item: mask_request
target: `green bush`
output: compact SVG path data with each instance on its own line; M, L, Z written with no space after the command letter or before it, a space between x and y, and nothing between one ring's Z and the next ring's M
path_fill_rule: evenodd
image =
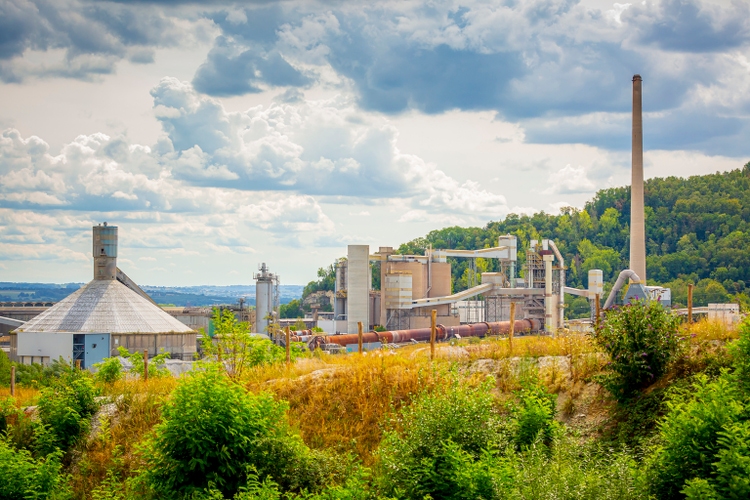
M48 388L43 389L38 404L39 419L41 424L37 438L41 454L51 453L56 447L66 452L89 427L89 418L99 409L95 399L98 393L88 372L69 368L58 381Z
M477 388L467 388L456 383L432 393L423 393L409 406L402 409L394 423L397 428L385 434L378 453L378 482L383 493L400 498L421 499L430 494L434 498L494 498L493 469L497 468L496 457L508 444L507 434L500 415L496 412L494 399L490 392L493 385L490 381Z
M10 425L12 421L16 420L21 412L15 407L15 401L13 397L7 396L9 397L0 398L0 437L3 436Z
M148 466L142 473L142 482L159 498L186 498L212 487L230 498L246 485L246 470L253 467L263 479L270 476L284 490L316 489L326 480L332 467L330 458L324 454L310 451L298 436L292 434L285 420L286 403L277 401L269 394L252 395L228 378L220 367L208 364L203 371L192 373L178 385L162 412L163 420L157 427L143 449Z
M10 383L10 376L12 364L4 350L0 350L0 387L8 387Z
M220 361L228 375L235 379L240 379L246 370L255 366L267 365L286 361L286 353L285 349L275 344L268 339L252 335L249 331L249 326L247 322L238 322L232 311L215 309L212 319L215 333L213 337L203 336L202 351L212 360ZM295 359L308 354L302 343L293 343L290 347L291 358Z
M654 476L653 483L654 492L661 498L681 498L679 492L687 480L695 477L707 478L713 473L713 463L720 448L718 440L719 434L725 427L737 421L746 410L740 400L736 386L725 377L720 378L712 382L700 374L692 387L674 392L667 404L669 411L660 425L659 437L662 444L657 448L650 467Z
M554 420L556 409L556 395L548 393L543 385L534 380L522 381L523 388L517 392L519 403L511 406L513 415L515 421L514 440L518 449L522 449L534 443L538 439L545 444L550 445L560 425Z
M39 388L48 387L56 383L67 371L71 369L71 365L61 357L53 361L47 366L35 363L29 365L18 363L13 363L16 367L16 379L17 385ZM9 383L9 374L7 380Z
M678 351L679 339L677 335L679 327L679 318L663 308L659 302L653 301L646 303L638 301L631 304L606 311L602 324L594 332L594 341L609 354L611 360L607 367L607 374L599 380L620 401L628 399L638 390L654 382L666 372L668 365Z
M747 378L750 361L750 327L746 321L740 328L740 339L730 347L734 357L733 371L724 371L715 381L702 374L697 376L692 386L686 389L673 391L668 402L669 411L660 424L658 445L648 460L652 492L660 498L712 498L721 499L748 498L750 494L750 397Z
M66 484L65 477L60 473L62 452L58 451L54 452L39 460L35 460L28 450L17 450L10 446L4 439L0 439L0 499L61 499L71 498L70 491Z
M149 378L155 378L166 377L170 376L170 372L164 365L165 361L170 358L170 352L162 352L150 358L149 359ZM145 373L145 365L143 357L143 352L139 351L131 353L124 347L118 346L118 352L121 357L130 361L132 365L130 373L143 377ZM117 358L108 358L109 361Z
M552 447L540 446L532 446L513 457L515 473L512 490L508 491L503 498L533 500L644 500L648 498L648 487L645 476L641 473L635 460L627 451L608 449L604 450L591 446L578 444L571 438L557 438Z
M94 366L97 370L94 376L97 381L107 384L111 384L123 378L124 375L121 360L117 357L105 358L102 362L94 364Z

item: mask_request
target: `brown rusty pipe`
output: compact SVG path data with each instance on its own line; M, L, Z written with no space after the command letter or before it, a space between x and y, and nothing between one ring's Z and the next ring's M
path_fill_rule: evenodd
M485 322L447 327L443 325L436 325L436 340L443 340L458 335L462 337L482 337L489 335L507 334L510 330L510 321L503 321L499 322ZM431 328L416 329L376 332L368 332L363 334L363 343L379 342L384 343L407 343L412 341L429 341L431 333ZM344 346L358 343L358 334L344 334L342 335L322 335L317 338L322 342ZM541 322L535 319L523 319L515 321L515 332L535 332L541 330ZM312 336L292 336L291 341L309 341Z

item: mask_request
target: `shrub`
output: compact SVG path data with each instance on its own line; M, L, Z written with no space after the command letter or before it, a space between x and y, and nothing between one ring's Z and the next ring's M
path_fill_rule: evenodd
M95 413L98 407L95 400L98 393L88 372L69 368L61 378L52 386L43 390L38 405L39 418L42 426L47 432L42 432L37 437L40 442L40 452L47 454L56 448L65 451L76 442L83 432L88 429L90 417Z
M637 463L626 450L603 450L590 446L578 444L570 438L558 438L552 447L531 446L514 457L515 473L513 488L504 498L531 500L636 500L649 498L647 485L644 475L639 471Z
M29 451L13 449L5 440L0 439L0 499L62 499L71 498L69 489L66 484L64 476L60 474L62 453L58 451L54 452L39 460L35 460Z
M604 385L620 402L632 396L634 392L652 383L665 373L668 365L677 352L679 340L677 334L679 326L679 318L663 308L659 302L653 301L646 303L638 301L623 307L607 311L602 324L594 333L595 342L610 355L611 360L607 368L608 372L601 380Z
M661 498L680 498L679 492L687 480L694 477L707 478L713 471L713 463L720 448L718 441L719 433L724 427L738 420L745 410L738 398L739 394L735 386L724 376L711 383L704 375L698 375L692 388L674 391L667 404L669 411L660 425L659 436L662 444L651 458L651 469L654 475L653 482L654 492Z
M284 362L286 358L286 351L266 338L254 336L249 332L249 326L247 322L238 322L232 311L214 309L213 321L215 328L215 333L213 338L204 335L202 347L205 354L221 363L230 377L240 379L247 369L257 366ZM305 351L296 343L291 346L291 355L292 359L305 355Z
M511 406L515 422L514 440L518 448L522 449L534 443L538 439L545 444L550 445L559 427L554 419L556 408L556 396L547 392L543 385L533 380L522 381L522 389L516 393L520 402Z
M4 434L13 421L17 420L18 417L21 412L16 408L14 398L9 396L9 397L0 398L0 438Z
M507 437L489 389L495 384L488 382L477 388L468 388L455 381L452 385L431 393L423 392L412 405L403 408L394 422L397 428L385 434L379 452L378 474L380 486L384 493L401 498L421 499L430 494L433 498L490 498L494 496L492 473L496 452L507 445Z
M688 389L673 391L668 404L669 411L660 425L659 443L649 461L649 469L652 475L652 491L660 498L681 498L682 494L690 498L747 498L750 494L750 397L747 378L750 361L750 327L746 321L740 328L740 338L730 348L734 356L733 372L725 371L716 379L711 381L703 374L697 376L694 384Z
M118 352L121 357L130 361L132 365L130 372L144 378L145 372L145 365L143 357L143 352L139 351L131 353L124 347L118 346ZM162 352L149 359L149 378L157 378L170 376L169 370L163 366L166 360L170 358L170 353L166 352ZM116 358L108 358L107 363L111 359L118 359Z
M286 403L276 401L268 394L251 395L225 375L217 365L208 365L204 371L192 373L178 385L162 412L163 420L143 449L148 467L142 473L142 481L160 498L186 497L212 487L229 497L237 493L246 482L245 471L252 466L261 477L271 476L283 489L317 488L327 473L328 458L322 454L311 453L298 436L292 435L285 421Z
M94 364L94 366L97 370L95 374L95 379L100 382L107 384L111 384L123 378L122 363L118 357L110 357L103 360L102 362Z

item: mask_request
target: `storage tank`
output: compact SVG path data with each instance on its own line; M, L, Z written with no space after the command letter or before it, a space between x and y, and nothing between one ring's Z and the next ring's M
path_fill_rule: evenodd
M256 320L253 329L253 333L268 333L268 325L271 323L275 308L275 289L278 282L278 276L269 272L266 263L262 263L258 270L261 271L253 276L256 281Z

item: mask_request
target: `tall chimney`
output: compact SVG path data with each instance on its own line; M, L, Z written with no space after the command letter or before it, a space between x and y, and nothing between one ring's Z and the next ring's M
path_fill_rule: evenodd
M643 158L642 102L642 81L641 76L636 74L633 78L632 136L632 170L631 193L630 248L630 268L641 278L642 282L646 282L645 232L644 203Z
M118 234L117 226L109 226L105 222L97 226L93 226L93 246L94 268L94 280L116 280L117 258L117 246Z

